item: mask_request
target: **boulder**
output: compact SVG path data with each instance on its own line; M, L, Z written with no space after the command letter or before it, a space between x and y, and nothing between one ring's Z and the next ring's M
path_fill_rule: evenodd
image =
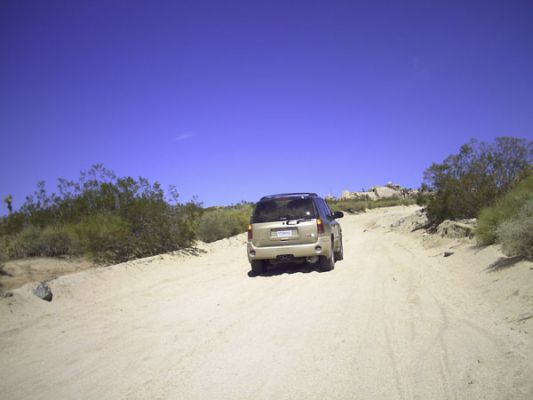
M373 191L377 197L378 198L382 199L383 198L397 198L402 197L402 191L395 188L387 186L377 186L373 188Z
M450 238L466 238L464 237L472 238L474 234L474 225L472 221L456 221L446 220L437 226L437 232L440 236Z
M348 190L344 190L341 195L341 199L343 199L343 200L352 198L352 195L350 191Z
M40 282L37 286L33 291L35 295L43 300L48 301L52 301L53 295L53 294L49 286L44 282Z
M412 232L421 229L425 229L428 225L428 219L425 210L417 210L414 214L404 217L391 224L391 229L396 230L401 230L407 232Z
M398 184L395 184L390 181L384 186L398 191L402 190L402 186Z

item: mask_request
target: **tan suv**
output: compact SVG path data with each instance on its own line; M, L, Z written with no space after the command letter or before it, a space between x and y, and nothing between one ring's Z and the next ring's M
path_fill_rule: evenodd
M332 270L336 261L343 260L342 230L336 219L344 217L342 212L332 212L325 201L314 193L290 193L262 197L255 207L248 229L248 237L247 252L253 275L257 275L265 272L267 265L272 265L291 262L306 262L319 265L322 270Z

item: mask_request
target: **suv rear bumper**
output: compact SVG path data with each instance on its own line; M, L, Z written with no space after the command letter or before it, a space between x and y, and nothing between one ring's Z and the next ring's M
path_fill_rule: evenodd
M315 243L289 245L285 244L280 246L256 247L249 241L247 245L247 253L249 262L256 260L272 260L281 255L291 255L296 258L302 257L323 256L330 257L332 249L330 236L320 236ZM255 251L255 255L251 254Z

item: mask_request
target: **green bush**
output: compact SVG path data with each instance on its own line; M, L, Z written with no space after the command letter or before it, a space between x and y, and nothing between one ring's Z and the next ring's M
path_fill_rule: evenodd
M522 178L527 175L533 162L533 141L508 137L500 137L492 144L472 140L461 147L459 153L448 157L440 164L433 164L426 170L424 175L425 185L434 192L428 203L427 209L428 217L432 223L437 224L446 219L460 219L477 217L482 208L492 205L496 199L503 195Z
M112 261L120 261L127 260L133 252L132 245L130 238L130 225L125 220L118 216L107 214L96 214L88 217L79 224L69 226L68 229L72 238L72 246L73 252L80 254L85 254L96 260L101 262Z
M219 208L207 211L201 216L198 229L199 237L202 241L211 242L238 234L246 231L249 222L251 211L251 206L239 209L229 208Z
M0 217L0 236L14 235L20 232L24 228L26 221L26 217L23 213L19 212L12 213L7 217Z
M67 255L71 254L71 237L63 226L48 226L41 231L41 237L42 255L51 257L52 256L56 256Z
M496 231L498 227L505 219L509 218L512 212L504 212L496 207L490 207L482 210L478 218L475 230L476 239L480 245L488 245L493 244L496 240Z
M28 226L12 238L4 238L6 250L5 251L10 258L14 258L37 257L37 256L48 257L70 254L71 243L71 239L67 232L62 227L56 226L49 226L43 229L32 226Z
M391 198L389 199L379 199L375 201L372 201L368 203L368 207L369 209L385 207L390 207L404 205L404 206L413 205L417 202L413 199Z
M427 206L431 200L433 194L432 192L420 191L421 192L417 193L415 200L416 204L420 206Z
M493 206L485 208L480 212L478 219L477 226L475 231L478 242L483 245L488 245L494 243L497 239L497 230L502 223L512 218L523 205L533 199L533 174L522 180L511 190L501 198L497 200Z
M7 242L4 238L0 237L0 274L3 269L4 265L4 262L7 261L8 257L7 248Z
M502 251L509 256L521 256L533 259L533 198L529 198L518 210L514 216L507 220L501 223L496 232L497 239L502 245Z
M42 256L45 251L45 246L42 237L42 229L31 226L25 228L9 241L7 250L9 258L18 258Z
M352 213L365 211L369 202L368 200L344 199L340 200L327 200L327 203L332 211L337 211L348 212Z
M56 256L66 254L85 254L99 261L119 261L162 253L190 246L197 237L198 223L202 210L196 200L183 204L178 202L178 194L172 186L166 196L158 182L152 184L144 178L117 177L99 163L86 172L82 172L77 182L59 178L58 193L47 194L44 182L39 182L36 191L27 197L20 210L11 213L6 217L0 217L0 243L4 243L8 257Z

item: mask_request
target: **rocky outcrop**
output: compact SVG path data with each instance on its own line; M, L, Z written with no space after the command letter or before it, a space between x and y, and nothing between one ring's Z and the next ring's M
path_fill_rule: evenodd
M377 198L395 198L402 197L402 194L401 189L397 189L393 187L385 186L377 186L373 188L374 193L376 194Z
M389 182L385 185L381 186L373 186L369 191L352 192L348 190L345 190L342 192L341 199L375 200L384 199L389 199L396 198L400 199L411 198L415 198L418 193L418 190L415 190L404 188L400 185Z
M377 200L378 198L375 192L373 191L363 191L361 192L348 192L348 198L353 198L363 200Z

